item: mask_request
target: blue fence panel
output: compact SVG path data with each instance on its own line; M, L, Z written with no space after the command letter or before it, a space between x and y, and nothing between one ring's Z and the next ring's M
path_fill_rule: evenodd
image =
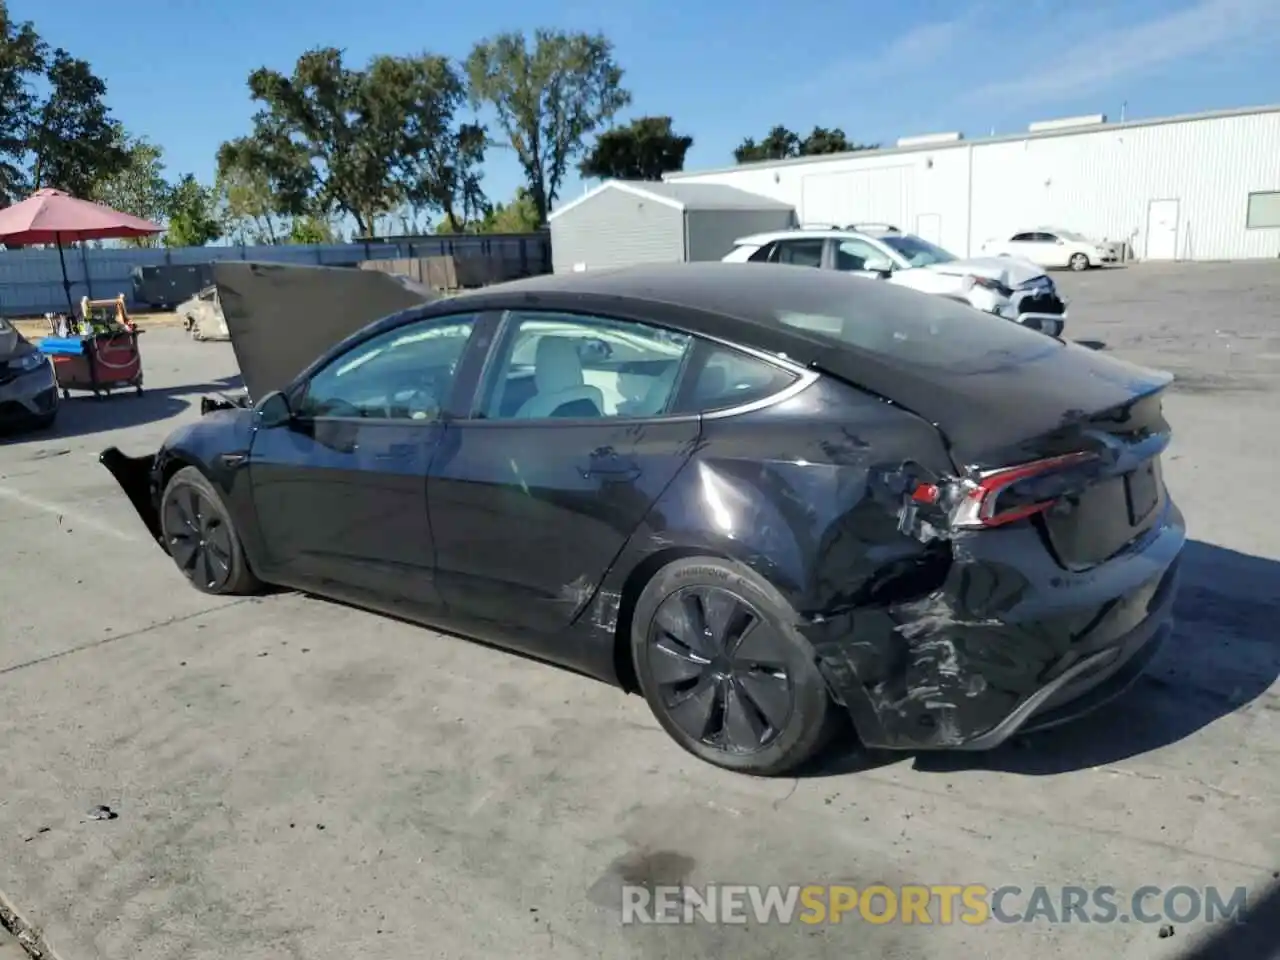
M529 273L545 272L550 265L549 240L546 234L424 237L384 242L313 245L220 246L177 248L67 248L63 251L73 304L82 297L111 298L123 293L130 308L136 309L131 271L143 266L191 265L227 259L330 266L354 266L363 260L412 258L436 256L502 256L512 260L526 259ZM0 250L0 317L39 316L46 312L65 312L67 302L63 287L63 273L57 249Z

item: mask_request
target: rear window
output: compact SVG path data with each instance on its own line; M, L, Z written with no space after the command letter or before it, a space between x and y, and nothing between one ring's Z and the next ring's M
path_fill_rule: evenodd
M924 368L964 368L971 371L992 369L1007 364L1020 364L1063 347L1059 341L1038 332L955 301L886 285L874 292L883 296L840 296L830 283L821 283L803 292L792 290L787 302L770 304L772 316L786 326L817 334L834 342L890 360L901 366ZM845 278L854 283L870 283L866 280Z

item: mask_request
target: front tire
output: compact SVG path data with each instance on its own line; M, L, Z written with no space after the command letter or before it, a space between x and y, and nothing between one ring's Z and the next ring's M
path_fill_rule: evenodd
M632 625L632 653L640 688L659 723L678 744L698 758L725 769L761 776L778 776L794 770L820 753L831 727L832 703L810 643L793 627L799 616L773 586L743 565L712 558L690 558L667 565L647 584L637 602Z
M166 486L160 503L160 520L166 548L181 572L195 588L209 595L246 595L256 593L262 585L249 568L238 532L221 496L205 476L196 467L184 467L176 472Z
M1076 253L1071 256L1069 262L1070 269L1076 272L1081 272L1089 269L1091 265L1091 261L1087 255L1082 253Z

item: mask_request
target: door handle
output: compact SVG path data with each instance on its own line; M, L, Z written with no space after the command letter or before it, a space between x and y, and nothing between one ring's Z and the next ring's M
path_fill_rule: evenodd
M582 477L586 479L595 478L613 482L633 480L641 474L640 467L633 459L620 456L611 450L593 454L579 468Z

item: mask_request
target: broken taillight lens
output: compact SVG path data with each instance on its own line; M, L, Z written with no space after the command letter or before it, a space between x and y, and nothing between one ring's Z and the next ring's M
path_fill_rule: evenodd
M1079 452L985 472L972 479L963 481L954 489L947 489L934 484L920 484L913 490L912 499L918 503L939 505L949 509L951 529L989 529L1024 519L1049 509L1058 500L1056 495L1046 495L1038 482L1062 471L1096 459L1093 453Z

